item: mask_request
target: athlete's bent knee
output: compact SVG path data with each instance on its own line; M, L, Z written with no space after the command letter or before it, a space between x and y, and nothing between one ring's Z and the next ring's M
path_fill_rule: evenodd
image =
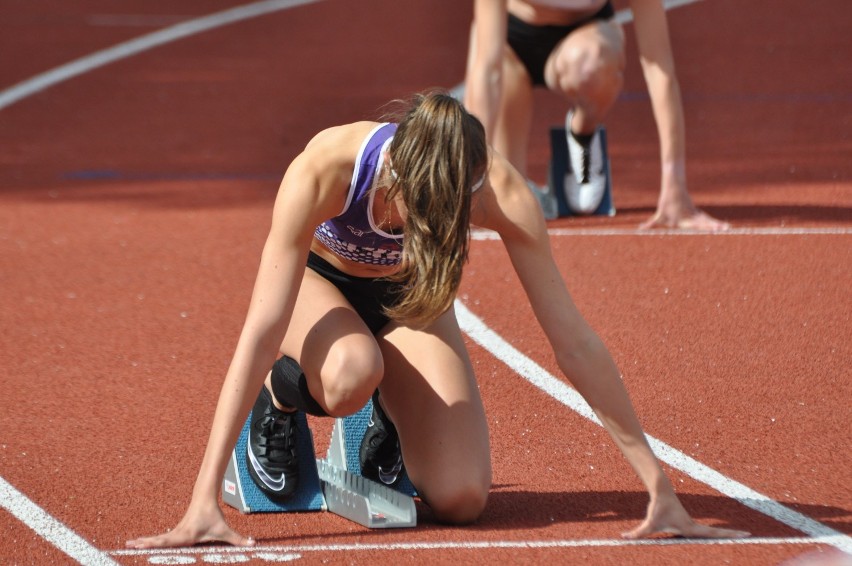
M376 359L369 358L347 359L340 358L331 368L322 368L330 377L322 379L324 386L324 403L330 416L341 417L350 415L361 409L368 401L380 382L383 374L383 366L380 358Z
M442 489L439 493L429 492L427 501L437 520L446 523L459 525L472 523L480 517L486 505L488 496L488 487L481 484L472 484L465 486L455 486L449 489Z

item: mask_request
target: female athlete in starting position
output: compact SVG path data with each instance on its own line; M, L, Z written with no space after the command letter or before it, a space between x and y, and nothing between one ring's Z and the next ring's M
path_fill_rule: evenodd
M396 123L358 122L321 131L291 163L280 186L247 317L221 391L204 456L187 511L175 528L163 534L127 541L134 548L180 546L219 540L239 546L255 543L227 526L217 499L227 462L249 412L253 408L248 460L256 482L272 497L285 498L297 481L293 410L338 417L358 412L376 392L376 429L368 432L361 460L383 459L400 450L408 476L438 520L461 525L478 519L485 506L491 483L489 432L478 388L453 307L468 252L471 223L499 233L536 316L552 345L560 370L590 404L651 495L644 520L623 536L634 538L665 532L690 537L740 537L746 533L696 524L685 511L647 442L618 372L605 346L576 309L553 259L541 209L522 176L503 158L488 148L482 124L457 101L443 92L418 95Z

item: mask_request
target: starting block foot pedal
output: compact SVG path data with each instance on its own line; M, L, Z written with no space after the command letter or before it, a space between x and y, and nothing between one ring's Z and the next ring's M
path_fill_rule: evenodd
M372 400L368 402L359 412L344 418L336 420L333 431L327 459L334 465L344 469L357 476L362 476L359 455L361 442L368 426L372 415ZM403 468L401 479L393 489L410 496L416 496L416 491Z
M372 413L372 402L368 402L362 410L351 416L336 420L326 459L316 461L328 510L370 528L395 528L416 526L416 510L414 500L415 491L407 475L403 476L395 489L360 476L359 448Z
M316 459L312 435L304 413L298 412L296 416L298 427L297 446L300 464L299 486L295 494L284 503L279 503L272 500L257 487L248 472L246 461L248 445L248 435L251 419L250 415L244 425L228 464L222 484L222 498L225 503L244 513L268 512L307 511L324 510L325 506L318 471L315 465Z
M578 183L572 174L568 152L567 132L565 127L554 127L550 129L551 157L548 176L548 185L556 197L559 217L578 215L569 206L566 191L571 190L571 184ZM600 125L598 133L600 136L603 149L603 166L606 177L606 187L600 203L592 214L599 215L614 216L616 212L612 195L611 170L607 147L606 129Z

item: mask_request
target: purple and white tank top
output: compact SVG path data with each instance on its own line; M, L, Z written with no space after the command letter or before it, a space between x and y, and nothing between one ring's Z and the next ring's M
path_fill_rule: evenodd
M359 150L346 202L341 213L319 225L315 231L315 238L337 255L348 260L364 264L388 266L398 265L401 260L402 248L402 235L387 233L378 228L372 216L376 182L383 163L384 153L390 143L397 128L397 124L385 123L377 126L369 133Z

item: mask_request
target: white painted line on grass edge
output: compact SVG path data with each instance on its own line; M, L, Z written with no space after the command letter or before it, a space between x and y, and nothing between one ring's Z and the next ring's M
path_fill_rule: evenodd
M93 565L115 565L116 563L105 553L96 548L65 525L50 515L16 489L0 476L0 506L10 513L48 542L64 553L82 564Z
M737 501L744 505L812 537L831 537L831 545L852 555L852 538L781 504L725 476L661 441L651 436L646 436L659 459L696 480ZM579 393L564 382L556 378L534 361L515 348L477 317L463 304L457 300L454 305L461 328L469 337L514 371L537 387L579 414L600 425L599 421L589 406Z

